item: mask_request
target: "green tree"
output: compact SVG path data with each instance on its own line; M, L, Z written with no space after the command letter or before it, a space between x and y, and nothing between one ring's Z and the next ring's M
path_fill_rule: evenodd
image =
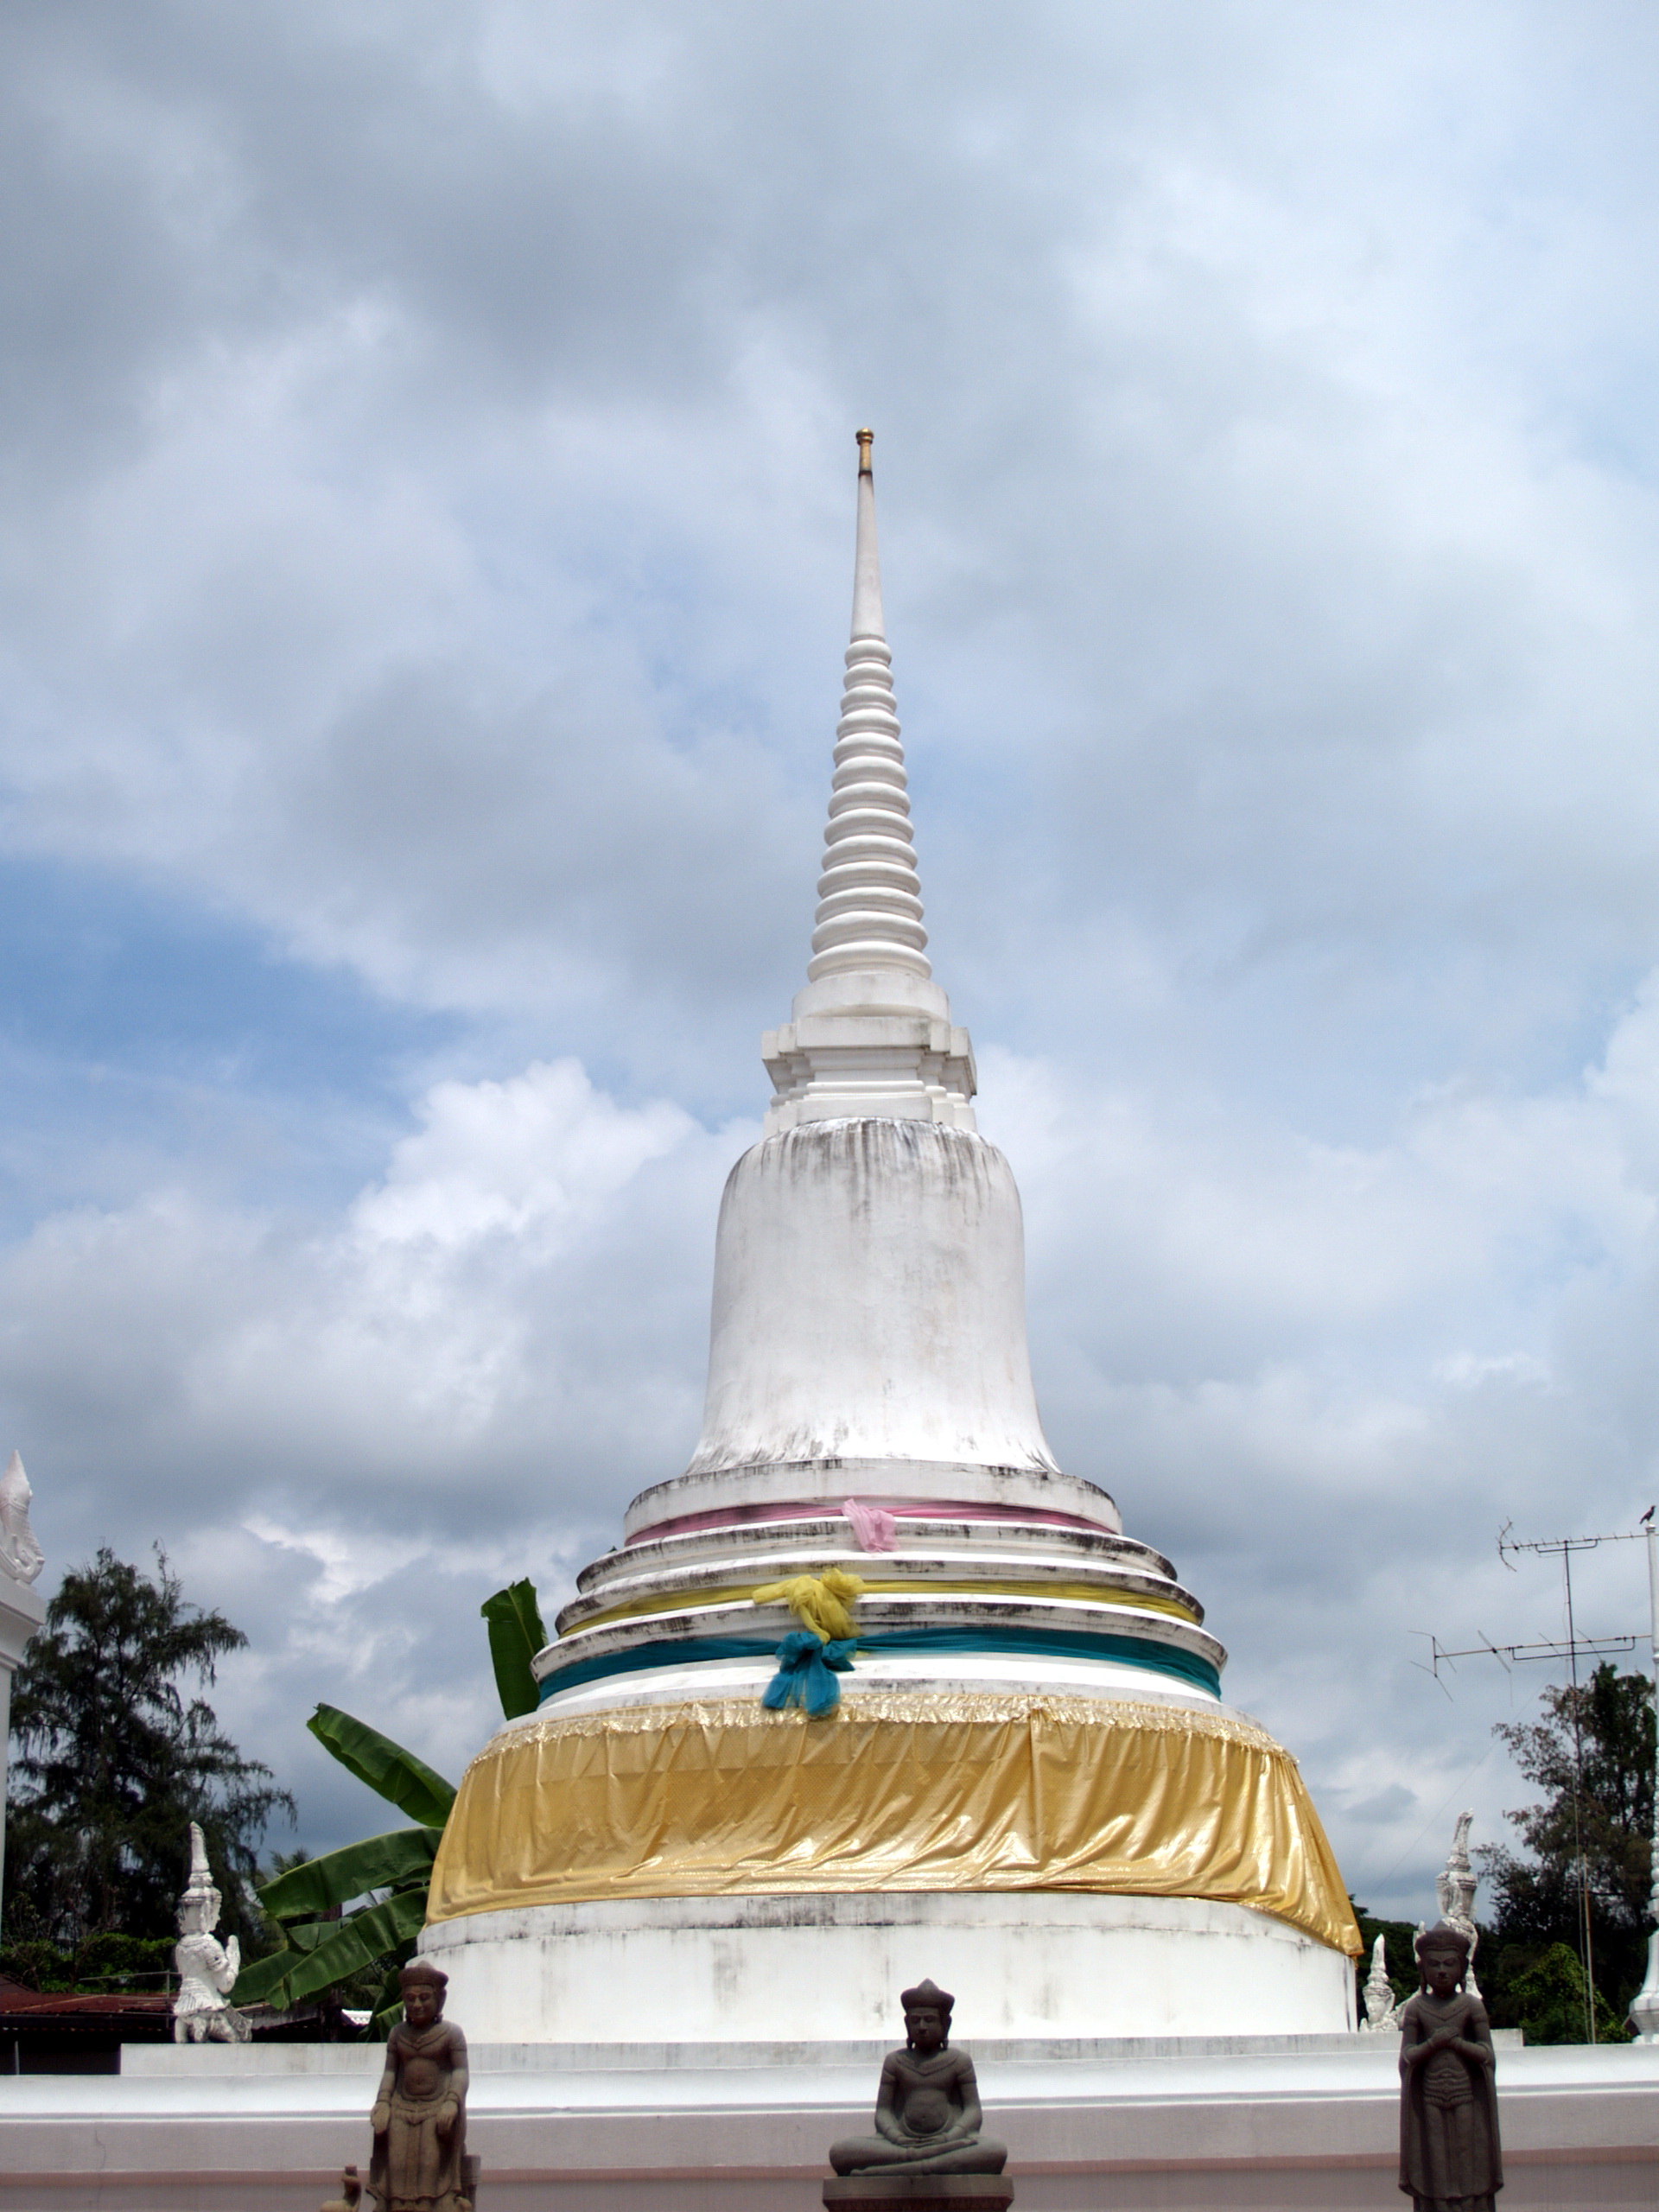
M1651 1684L1643 1674L1621 1674L1605 1662L1578 1688L1554 1687L1542 1694L1543 1719L1497 1725L1522 1774L1544 1793L1542 1802L1509 1814L1531 1857L1524 1858L1499 1845L1478 1853L1494 1905L1492 1955L1483 1949L1477 1964L1497 2024L1533 2024L1529 2040L1584 2040L1582 1971L1578 1968L1580 1899L1587 1885L1595 1979L1599 1995L1607 1999L1613 2037L1644 1973L1654 1800L1655 1726ZM1570 2016L1560 1961L1551 1954L1566 1945L1579 1973L1580 2010L1575 2034L1555 2032ZM1575 1732L1583 1760L1575 1821Z
M1522 2027L1527 2044L1578 2043L1585 2041L1585 1980L1578 1952L1562 1942L1531 1952L1529 1963L1509 1975L1505 1984L1506 2005L1515 2017L1510 2024ZM1603 2043L1627 2041L1626 2034L1599 1988L1597 1992L1597 2040Z
M11 1712L12 1798L7 1833L6 1925L12 1940L43 1940L73 1953L105 1930L156 1939L170 1936L188 1859L188 1822L201 1824L225 1901L224 1925L259 1947L262 1924L248 1904L244 1885L257 1869L259 1840L275 1813L294 1816L294 1802L263 1764L244 1758L201 1694L189 1694L187 1684L212 1685L219 1657L246 1646L247 1637L221 1614L189 1605L159 1547L153 1576L100 1548L91 1564L67 1574L15 1678Z

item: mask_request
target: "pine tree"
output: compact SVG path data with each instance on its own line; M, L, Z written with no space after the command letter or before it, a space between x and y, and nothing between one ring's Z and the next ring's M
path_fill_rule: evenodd
M153 1578L102 1548L88 1566L67 1574L14 1680L12 1799L6 1834L6 1929L11 1940L43 1939L73 1952L102 1930L155 1938L170 1934L188 1857L188 1822L200 1823L225 1902L224 1927L251 1935L257 1929L244 1887L257 1869L258 1842L274 1813L295 1816L293 1802L264 1764L243 1758L204 1699L181 1688L188 1676L211 1686L219 1657L246 1646L247 1637L221 1614L189 1605L159 1547Z

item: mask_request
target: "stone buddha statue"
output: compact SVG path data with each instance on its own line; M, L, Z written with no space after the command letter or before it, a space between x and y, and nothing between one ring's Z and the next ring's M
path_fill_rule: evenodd
M902 1993L907 2044L887 2055L883 2063L875 2111L874 2136L843 2139L832 2145L829 2159L837 2176L913 2174L1002 2174L1007 2155L1004 2145L981 2136L982 2116L974 2067L967 2053L949 2047L949 2033L954 1999L929 1980Z
M469 2078L466 2040L459 2027L442 2018L448 1976L418 1957L399 1976L405 2018L389 2034L385 2069L370 2120L374 2142L367 2191L380 2212L472 2212L472 2186L477 2165L465 2152L465 2103Z

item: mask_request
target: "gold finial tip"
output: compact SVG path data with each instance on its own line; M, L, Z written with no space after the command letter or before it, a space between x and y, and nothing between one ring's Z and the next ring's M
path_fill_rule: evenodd
M857 429L855 435L860 451L860 473L871 471L871 450L874 434L869 428Z

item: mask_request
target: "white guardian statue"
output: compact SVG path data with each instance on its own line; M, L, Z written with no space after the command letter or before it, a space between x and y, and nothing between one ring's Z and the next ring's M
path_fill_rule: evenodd
M44 1554L29 1523L31 1488L19 1452L14 1450L0 1476L0 1872L3 1867L3 1847L11 1681L29 1641L45 1620L46 1602L34 1587L44 1567Z
M188 1878L177 1911L181 1938L174 1949L174 1963L181 1982L173 2006L175 2041L178 2043L211 2041L240 2042L250 2039L247 2020L227 2001L240 1969L239 1942L234 1934L222 1945L215 1934L223 1900L210 1872L201 1827L193 1821L189 1826L191 1859Z
M1480 1934L1472 1916L1472 1906L1478 1878L1473 1871L1468 1842L1474 1812L1466 1809L1458 1816L1452 1847L1446 1866L1436 1879L1436 1895L1441 1920L1463 1933L1469 1943L1468 1964L1464 1986L1470 1996L1480 1997L1474 1973L1474 1958Z
M1360 2033L1400 2032L1402 2003L1395 2000L1386 1966L1385 1937L1380 1933L1374 1941L1369 1976L1361 1991L1366 2016L1359 2024Z
M29 1510L34 1496L19 1452L15 1449L0 1477L0 1565L15 1581L31 1586L37 1580L44 1566L44 1554L30 1525Z

